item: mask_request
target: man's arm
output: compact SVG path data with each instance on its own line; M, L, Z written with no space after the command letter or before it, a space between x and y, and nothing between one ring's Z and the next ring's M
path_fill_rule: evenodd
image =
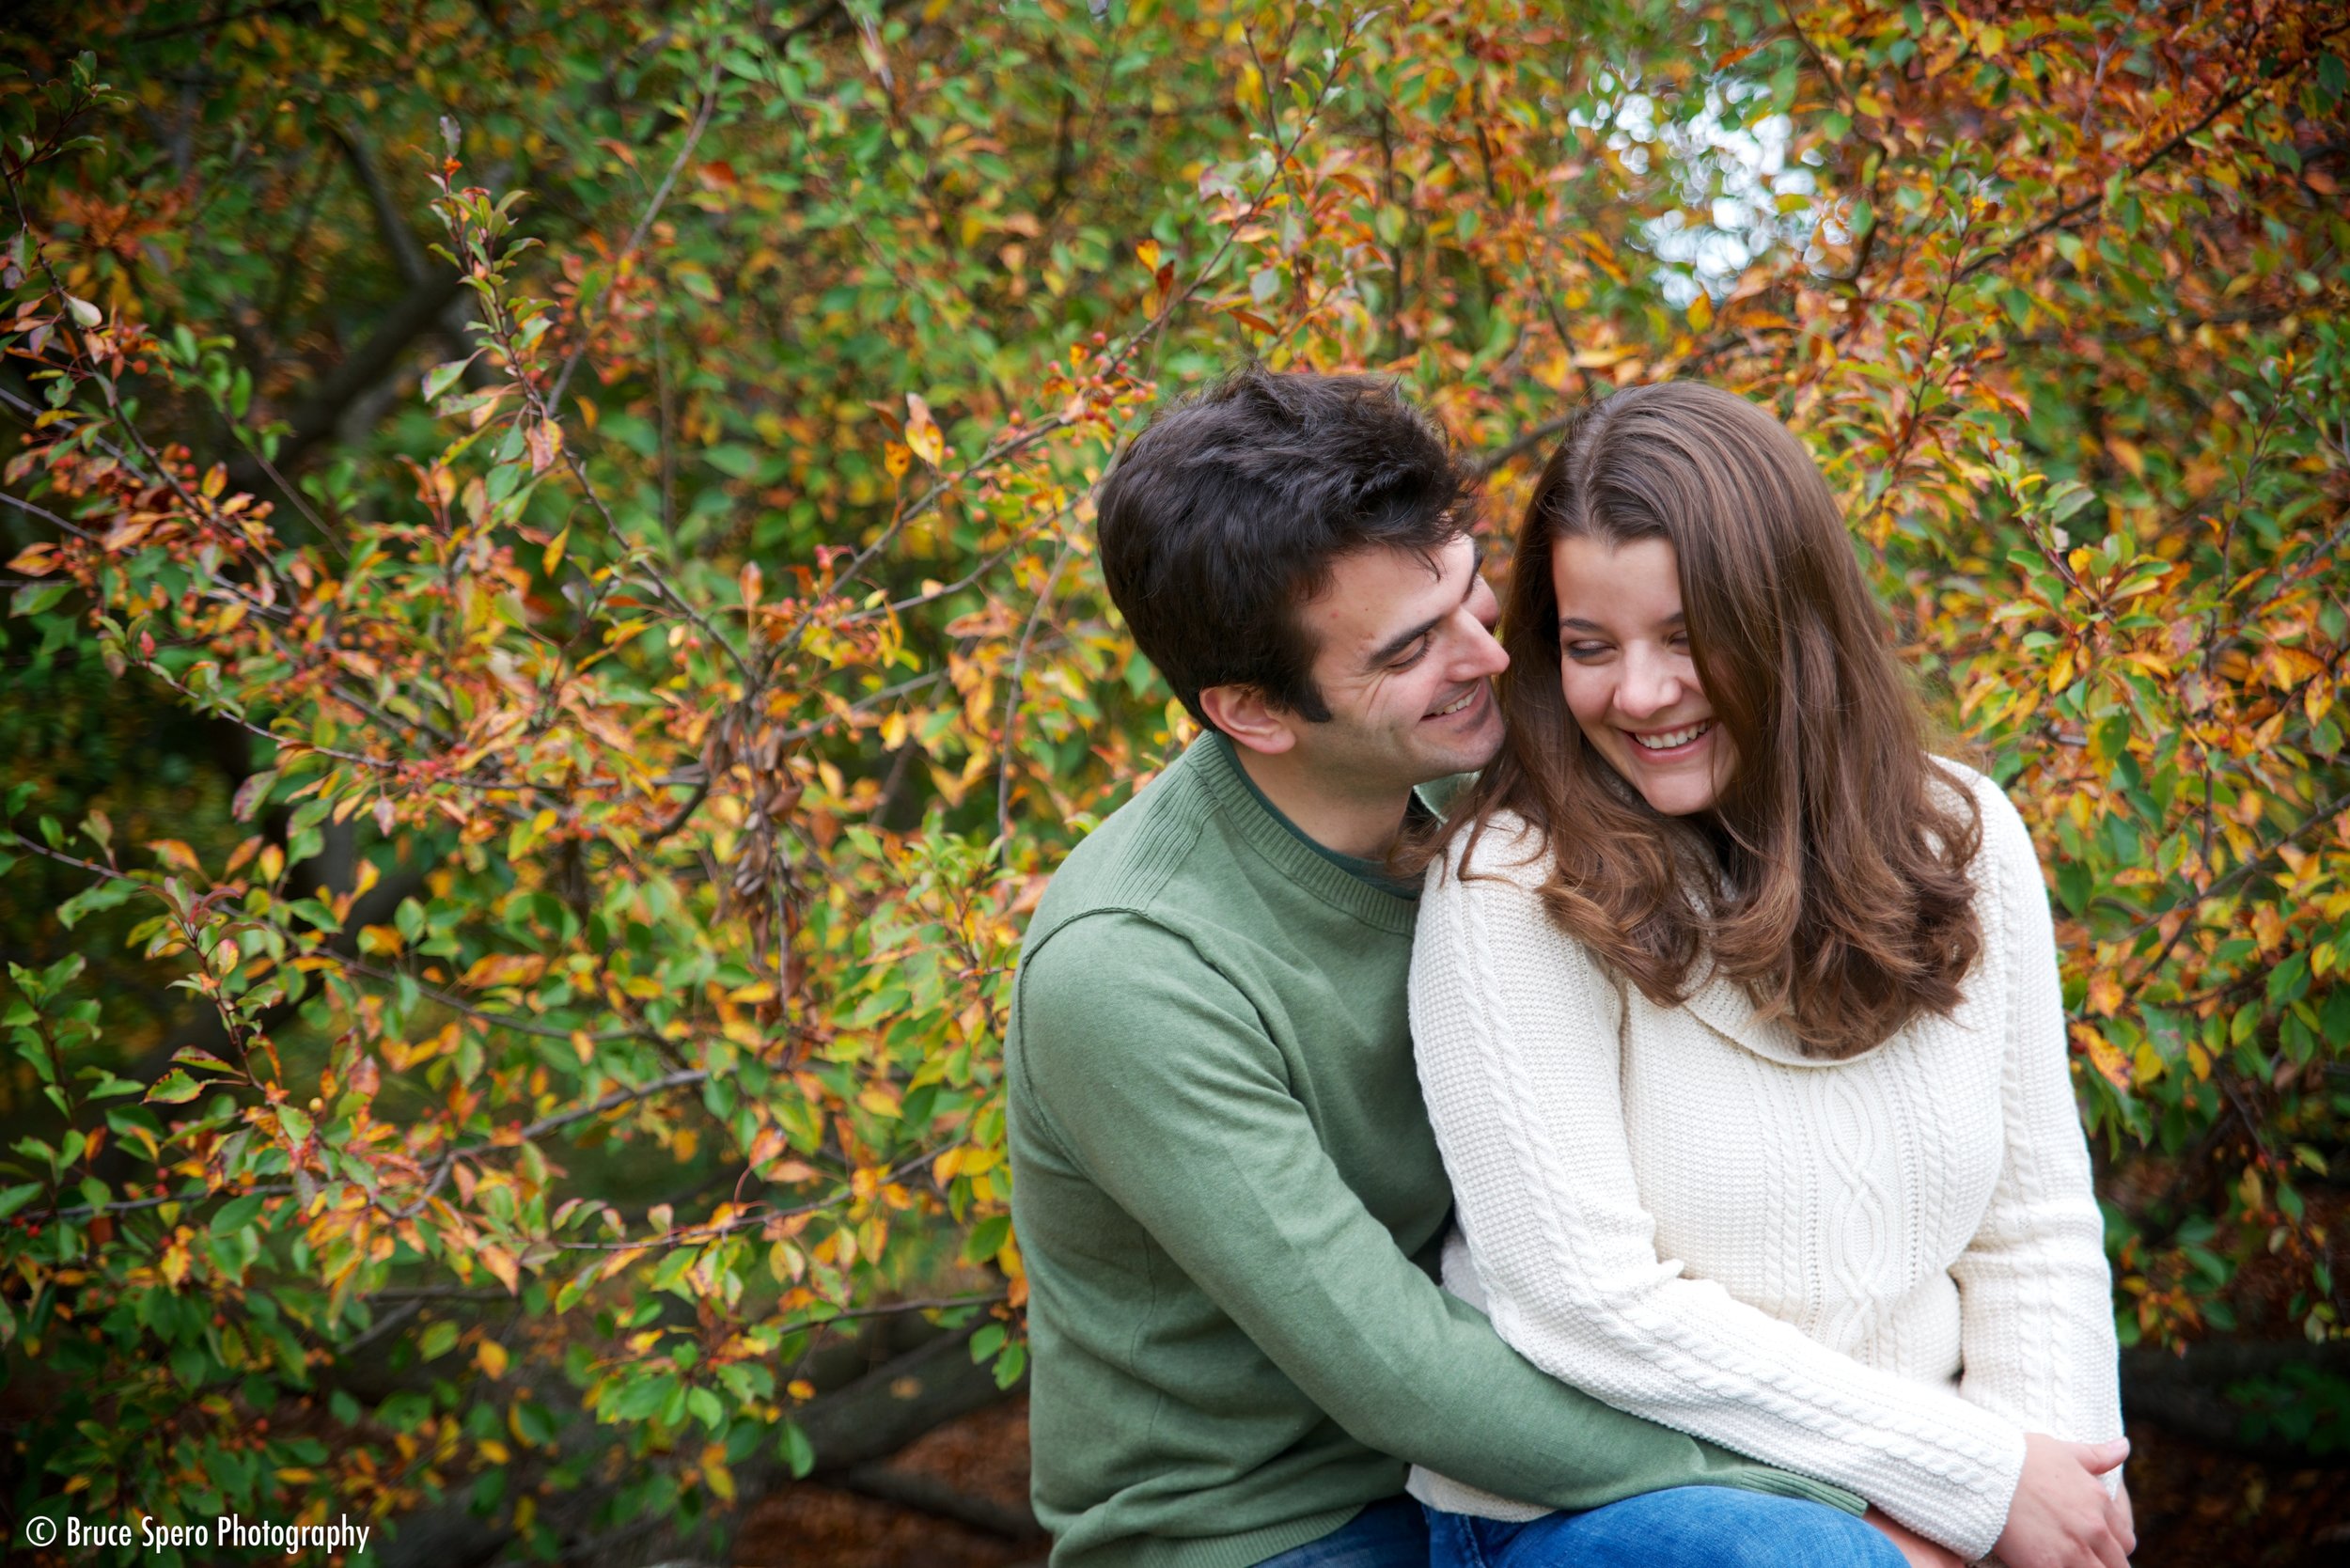
M1287 1082L1283 1062L1248 1000L1181 938L1135 915L1109 914L1086 917L1057 933L1024 964L1019 996L1022 1073L1053 1137L1313 1403L1363 1444L1491 1492L1550 1507L1581 1510L1663 1486L1718 1481L1828 1500L1858 1513L1858 1500L1816 1482L1762 1469L1688 1436L1613 1409L1543 1374L1500 1341L1481 1314L1441 1291L1409 1260L1342 1180Z

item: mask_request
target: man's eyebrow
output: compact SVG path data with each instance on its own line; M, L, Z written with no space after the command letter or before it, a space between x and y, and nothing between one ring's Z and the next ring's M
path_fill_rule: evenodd
M1366 657L1363 667L1367 670L1385 665L1402 654L1412 645L1442 623L1449 616L1437 616L1402 632L1376 649ZM1483 556L1482 543L1472 540L1473 553L1471 566L1461 600L1465 604L1474 593L1478 585Z

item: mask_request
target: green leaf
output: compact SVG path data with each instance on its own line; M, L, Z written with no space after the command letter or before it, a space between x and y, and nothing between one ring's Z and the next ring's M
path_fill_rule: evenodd
M196 1098L201 1090L201 1086L183 1070L174 1069L164 1076L145 1096L146 1103L183 1104Z
M686 1402L689 1413L713 1433L723 1428L726 1418L723 1403L713 1390L705 1387L695 1387L688 1391Z
M979 1223L965 1240L962 1251L964 1261L973 1263L983 1262L1000 1251L1010 1233L1010 1220L1008 1215L996 1215Z
M460 1326L455 1323L444 1320L432 1324L425 1329L418 1341L419 1357L427 1361L434 1360L453 1349L461 1336Z
M427 372L423 382L422 396L427 403L436 402L446 391L462 377L472 359L468 358L439 364Z
M209 1227L211 1233L216 1236L232 1235L254 1222L264 1210L266 1200L261 1194L248 1194L230 1200L213 1215Z
M817 1457L812 1445L805 1433L796 1422L787 1419L781 1424L777 1448L779 1456L787 1466L794 1479L803 1479L812 1472Z

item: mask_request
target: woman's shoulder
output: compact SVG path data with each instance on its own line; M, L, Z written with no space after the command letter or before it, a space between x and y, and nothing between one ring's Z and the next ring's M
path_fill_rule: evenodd
M2038 852L2021 813L2008 793L1992 776L1952 758L1932 757L1942 787L1950 792L1949 804L1957 805L1963 796L1973 799L1982 827L1978 860L1998 869L2001 874L1991 886L2009 882L2020 886L2020 879L2029 875L2035 888L2041 877Z
M1537 889L1551 878L1555 864L1547 834L1516 811L1500 807L1459 825L1447 841L1443 856L1429 867L1426 891L1430 894L1479 881L1496 881L1524 889Z
M1996 824L1999 830L2023 828L2022 820L2009 794L1992 776L1957 759L1935 755L1930 757L1940 788L1949 792L1949 801L1954 805L1961 797L1971 797L1981 812L1987 839Z

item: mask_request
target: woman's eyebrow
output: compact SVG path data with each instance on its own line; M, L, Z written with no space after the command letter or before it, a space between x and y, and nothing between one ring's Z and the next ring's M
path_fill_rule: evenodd
M1604 634L1606 629L1595 622L1578 618L1561 616L1559 621L1559 631L1564 632L1570 630ZM1659 622L1661 629L1677 630L1685 625L1685 612L1677 612Z

